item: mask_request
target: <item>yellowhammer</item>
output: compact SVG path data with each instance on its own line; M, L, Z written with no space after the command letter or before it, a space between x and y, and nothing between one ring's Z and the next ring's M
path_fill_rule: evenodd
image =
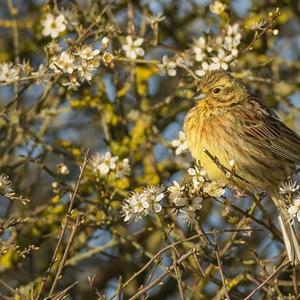
M279 120L276 114L264 105L246 89L244 85L225 71L209 71L199 82L199 88L198 103L188 113L184 122L184 129L189 149L193 157L200 162L201 166L205 168L210 178L224 184L232 183L236 186L249 192L267 192L271 195L279 211L279 221L282 231L288 257L293 264L297 264L300 260L300 247L296 237L294 229L287 211L287 204L279 197L278 186L295 171L295 165L300 163L300 137ZM234 175L229 178L226 174L226 170L231 170L230 161L235 160Z

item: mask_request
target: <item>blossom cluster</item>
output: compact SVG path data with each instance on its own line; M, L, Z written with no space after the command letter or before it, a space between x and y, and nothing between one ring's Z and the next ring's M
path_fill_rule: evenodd
M235 24L227 26L219 35L206 37L207 36L201 36L197 39L195 39L191 48L186 51L174 56L175 57L170 58L166 55L164 55L161 62L158 66L160 75L167 75L171 77L176 76L178 67L186 69L194 69L195 74L200 77L204 76L207 71L217 70L219 69L228 70L231 63L235 60L239 53L238 48L241 42L241 37L242 37L239 24L235 22ZM216 12L221 12L225 9L225 5L219 3L217 0L210 9Z
M109 43L109 38L103 37L101 44L101 49L93 49L94 45L82 45L82 42L70 44L69 48L61 50L59 38L66 32L74 31L79 25L79 20L78 11L71 9L62 9L53 11L47 10L41 21L41 34L47 38L51 37L51 41L46 47L49 64L44 65L40 65L36 71L29 73L30 78L26 78L25 74L21 75L20 68L11 63L4 63L0 64L0 84L9 84L15 81L32 79L37 81L46 83L50 77L56 74L65 74L63 85L71 90L77 90L81 83L91 81L95 71L102 61L105 66L114 67L114 55L109 52L104 52ZM221 69L228 70L230 65L235 61L239 53L238 49L241 42L242 34L238 23L228 24L217 35L211 34L208 35L204 34L198 38L193 40L193 44L185 50L171 57L165 54L156 64L160 75L176 76L179 68L183 68L195 77L203 77L207 71ZM120 37L121 49L115 49L118 56L122 52L128 60L135 60L139 58L143 59L146 53L146 45L144 37L130 34L124 37ZM227 11L227 5L221 1L215 0L209 6L210 12L214 15L220 15ZM159 23L166 18L160 14L156 16L147 16L146 23L153 31L157 33ZM252 26L250 28L254 30L265 30L267 21L263 20ZM277 35L279 30L274 30L272 34ZM49 73L47 69L48 66L53 73Z
M47 82L49 75L62 74L66 75L67 80L62 83L70 90L77 90L81 83L85 81L90 82L102 59L104 65L112 66L114 55L104 51L108 46L110 40L106 37L103 38L101 43L102 49L95 49L90 45L79 45L62 50L57 39L62 33L71 28L78 22L76 15L71 11L63 11L56 13L48 12L41 21L42 29L41 34L46 37L51 37L52 40L46 48L48 52L49 60L49 68L54 73L48 74L45 65L40 65L37 71L25 74L22 75L32 75L38 81ZM192 47L181 53L171 58L164 54L160 63L158 65L160 75L176 76L178 67L189 69L194 69L195 75L202 77L207 71L221 69L227 70L238 54L238 47L241 41L241 35L238 23L229 26L218 35L209 37L201 36L193 42ZM143 37L135 37L129 34L122 45L122 49L125 55L128 59L134 60L145 55L145 51L143 47L144 41ZM21 68L10 63L4 63L0 65L0 83L11 83L22 78L21 73ZM221 14L227 7L219 1L216 1L211 4L210 9L213 14ZM165 19L160 16L155 24ZM151 21L151 28L154 26Z
M235 23L236 24L230 25L219 35L213 38L208 39L203 36L194 41L193 52L194 50L195 59L199 64L199 68L194 72L198 76L204 76L207 71L216 70L220 69L227 70L229 67L230 63L234 61L238 54L238 47L241 41L241 36L239 24Z
M190 177L190 181L179 183L173 180L173 184L166 189L162 186L153 186L147 187L141 191L134 191L129 198L125 199L122 208L122 214L124 218L124 221L136 221L141 219L150 213L157 213L161 211L162 207L160 201L165 198L168 205L174 208L176 212L180 212L186 222L190 223L195 220L196 214L202 207L202 205L204 198L213 197L219 197L223 195L225 191L217 182L207 180L206 171L195 166L194 168L189 168L188 173Z
M125 200L122 206L122 213L125 222L132 221L132 220L137 221L141 219L147 215L152 212L157 213L161 211L162 207L160 202L164 197L164 187L158 185L156 186L149 186L145 188L140 192L136 191L131 193L130 197Z
M103 177L109 174L109 172L114 171L117 177L119 178L123 178L130 175L131 170L128 157L121 160L118 156L112 156L111 152L101 153L97 152L97 153L93 155L89 161L89 165L94 173L98 176Z
M190 181L179 184L176 180L168 189L170 202L173 203L177 211L181 212L185 221L190 222L194 221L196 216L196 212L202 208L202 203L205 197L218 197L222 196L225 192L224 188L214 181L209 181L206 175L206 170L200 169L196 166L193 168L189 168L188 173L192 179Z
M50 53L49 68L51 72L47 72L47 67L42 63L37 70L33 70L27 61L21 64L15 65L10 62L0 64L0 83L9 84L19 80L22 78L35 79L39 82L47 83L49 78L56 75L66 75L67 80L62 84L69 89L76 90L80 85L80 83L85 81L90 82L96 70L99 66L101 60L106 65L111 65L114 57L108 52L100 53L106 48L109 41L105 36L101 44L102 48L101 50L95 49L90 45L86 44L79 46L72 50L68 50L62 51L60 46L55 42L48 43L47 50Z
M177 62L175 61L170 60L168 56L166 55L164 55L162 59L162 63L158 65L159 69L159 74L163 76L167 75L171 77L173 77L177 75Z
M93 45L85 44L74 45L64 50L61 49L60 43L56 40L62 33L76 24L76 20L74 12L68 11L64 11L58 14L49 13L41 20L42 30L42 35L53 39L49 42L45 48L49 61L48 65L41 64L37 70L33 70L29 63L25 62L16 65L11 62L0 63L0 84L10 84L20 80L36 80L37 83L47 83L51 76L60 75L66 75L67 80L64 81L63 85L72 90L77 90L81 83L85 81L90 82L96 70L99 66L101 61L107 66L112 66L114 56L110 52L105 52L109 45L110 40L104 36L101 42L101 48L97 49L93 49Z
M78 77L81 82L86 81L90 82L91 81L93 74L100 63L101 58L99 49L93 49L91 45L83 45L72 52L64 51L57 55L51 58L49 67L57 74L61 74L62 73L68 75L69 80L62 85L69 87L67 88L71 89L76 90L80 84L78 80Z
M32 68L28 62L26 61L21 62L23 63L15 64L11 63L13 62L8 62L0 63L0 84L9 84L19 80L22 77L27 76L32 73Z

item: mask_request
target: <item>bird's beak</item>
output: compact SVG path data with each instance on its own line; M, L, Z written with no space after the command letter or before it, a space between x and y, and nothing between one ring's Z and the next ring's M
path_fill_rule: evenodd
M201 100L206 97L206 94L205 93L201 93L197 95L193 98L193 99L197 101Z

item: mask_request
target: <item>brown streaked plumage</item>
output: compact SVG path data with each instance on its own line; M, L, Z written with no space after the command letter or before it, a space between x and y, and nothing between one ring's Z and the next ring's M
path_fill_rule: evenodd
M300 248L295 236L294 231L289 222L285 204L278 198L278 187L290 175L295 171L295 164L300 163L300 137L279 120L275 113L268 108L249 92L243 84L225 71L220 70L209 72L200 80L198 88L203 95L203 99L199 101L188 113L185 119L184 128L188 146L192 155L207 171L209 178L228 185L229 181L224 173L209 156L204 150L205 149L219 161L225 168L230 169L229 161L235 159L235 176L230 178L230 182L241 188L251 192L265 191L272 195L274 201L280 212L280 221L289 258L295 264L300 261Z

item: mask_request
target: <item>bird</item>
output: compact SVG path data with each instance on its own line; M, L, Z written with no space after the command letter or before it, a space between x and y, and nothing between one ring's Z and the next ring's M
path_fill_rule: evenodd
M188 148L192 156L207 172L208 177L223 185L235 186L240 190L250 193L266 193L270 195L279 212L278 218L289 261L294 265L300 263L300 247L293 224L289 215L286 201L282 198L279 192L279 187L284 181L295 173L296 165L300 163L300 136L281 121L275 112L262 103L243 83L228 72L223 70L214 70L206 73L197 83L197 91L195 97L196 103L185 116L183 127ZM235 164L232 176L232 160Z

